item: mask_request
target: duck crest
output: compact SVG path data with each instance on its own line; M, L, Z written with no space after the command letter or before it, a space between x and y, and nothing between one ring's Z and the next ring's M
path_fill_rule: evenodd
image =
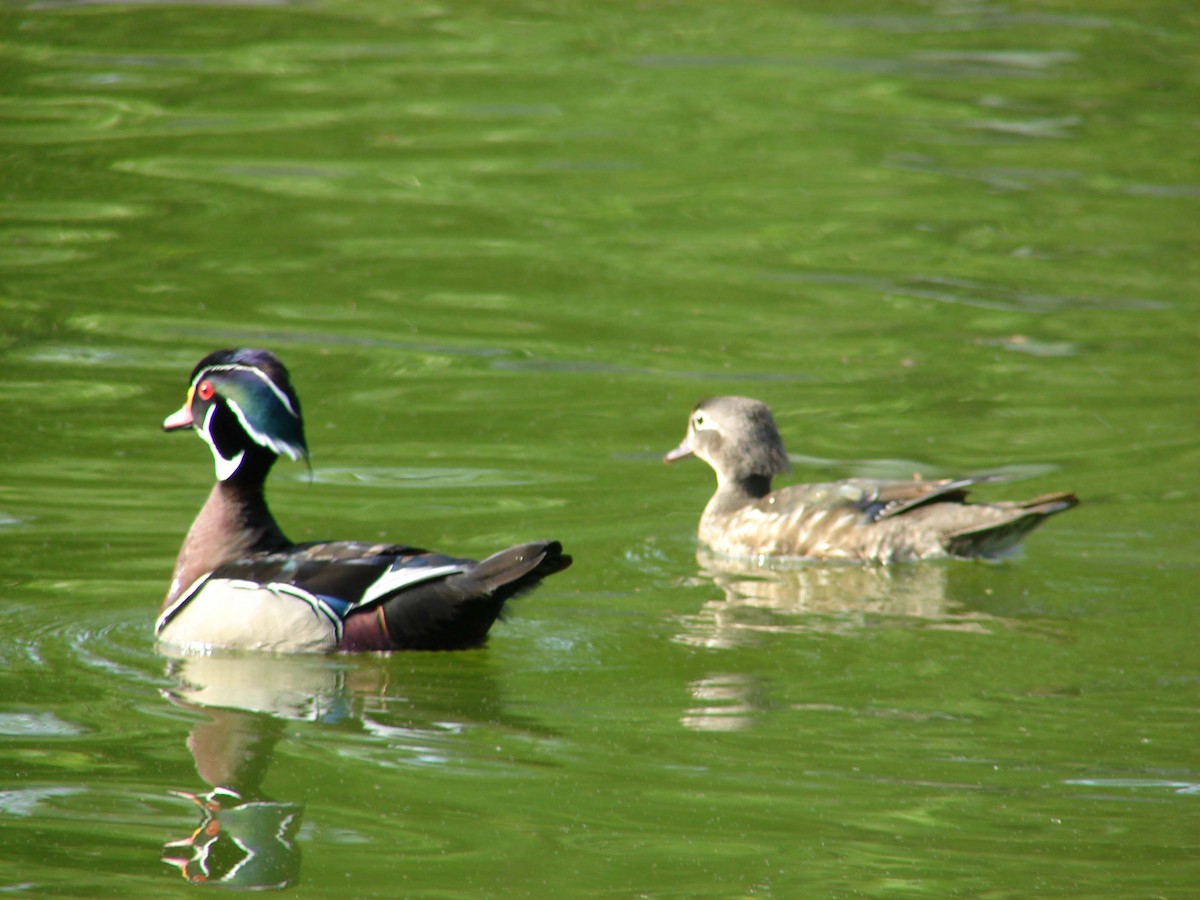
M248 454L259 449L268 451L269 461L260 453L260 462L269 466L277 456L285 455L294 460L308 457L299 399L293 390L287 370L279 360L266 350L219 350L204 357L193 370L184 406L164 422L164 429L194 427L211 449L219 481L227 481L240 470Z

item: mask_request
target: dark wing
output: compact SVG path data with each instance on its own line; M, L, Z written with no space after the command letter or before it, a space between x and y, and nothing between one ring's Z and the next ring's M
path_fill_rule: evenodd
M318 542L297 545L284 552L253 555L226 563L214 570L212 578L238 579L263 584L288 584L313 594L325 601L343 618L354 609L383 601L411 586L466 571L475 564L473 560L456 558L414 547L358 542Z
M530 590L542 579L569 567L572 561L557 541L541 541L516 546L497 552L469 568L442 578L424 580L394 594L382 604L379 619L383 622L390 647L398 649L463 649L482 645L494 621L500 617L507 601ZM352 628L351 623L360 623L367 613L356 613L347 624L348 640L362 640L361 649L372 649L370 636Z
M858 505L872 522L902 515L922 506L939 502L964 503L972 486L999 480L995 475L931 481L900 481L876 483L873 491L867 492L863 499Z

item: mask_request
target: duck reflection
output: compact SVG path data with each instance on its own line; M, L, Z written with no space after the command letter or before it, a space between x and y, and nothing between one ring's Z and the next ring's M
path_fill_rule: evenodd
M187 837L165 843L162 858L192 883L249 889L283 888L298 880L302 859L296 838L304 809L303 803L275 801L265 796L261 788L287 720L337 719L345 716L344 670L324 658L218 655L173 657L168 672L179 684L165 694L174 705L201 713L186 742L199 775L212 789L204 793L175 792L197 804L201 822Z
M226 788L215 788L206 794L199 795L177 792L196 803L203 815L200 824L189 837L164 844L163 861L178 868L185 879L194 884L209 884L253 890L285 887L297 880L300 869L300 851L294 840L304 805L249 799L245 794Z
M760 713L768 707L770 703L765 683L762 678L740 673L716 673L689 683L688 688L694 703L680 719L682 725L692 731L723 732L741 731L751 727Z
M949 565L937 564L879 566L829 563L778 562L759 565L756 561L724 558L701 549L696 556L700 571L697 581L711 582L720 589L724 597L706 602L698 613L686 618L686 629L678 640L696 646L727 648L745 644L768 632L849 632L890 618L896 624L981 632L987 631L990 615L966 609L948 595Z
M955 599L949 585L954 567L937 563L885 566L792 561L776 561L767 564L721 557L701 548L696 557L700 570L693 582L716 585L723 596L706 602L697 614L684 617L685 628L676 640L697 647L728 649L754 644L769 633L852 633L866 627L883 624L984 633L997 618L968 608ZM679 721L687 730L732 732L751 728L773 704L769 688L762 678L742 673L714 672L687 685L692 702Z
M200 793L173 792L195 803L200 822L187 836L165 843L161 857L191 883L249 890L285 888L299 881L302 855L296 839L306 805L300 800L270 798L262 788L281 738L295 739L295 722L349 726L380 738L378 754L390 764L406 753L427 761L430 744L474 721L502 722L525 730L531 726L505 714L496 684L483 663L458 657L452 671L423 655L421 665L379 655L344 656L244 654L233 653L175 656L160 645L159 652L169 656L168 674L176 686L163 693L173 705L199 714L186 740L198 774L209 787ZM405 690L403 698L389 693L390 683L402 667ZM360 755L371 757L375 753L360 746Z

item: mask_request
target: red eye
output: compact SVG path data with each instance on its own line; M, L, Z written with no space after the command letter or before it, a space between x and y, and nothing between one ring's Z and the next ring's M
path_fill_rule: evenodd
M204 380L197 385L196 394L202 401L206 401L211 400L215 393L211 382Z

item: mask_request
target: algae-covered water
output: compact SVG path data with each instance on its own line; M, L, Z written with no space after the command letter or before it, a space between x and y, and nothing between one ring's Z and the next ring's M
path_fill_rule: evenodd
M1200 886L1197 633L1198 288L1200 18L1180 3L426 4L318 3L10 3L0 21L0 449L0 892L26 897L168 897L207 884L279 886L300 897L1192 897ZM150 631L180 540L212 483L211 459L199 440L159 432L202 354L236 345L268 346L287 362L304 403L313 468L281 463L269 484L275 514L292 538L389 538L476 557L526 538L559 537L577 563L513 605L484 650L447 654L167 659ZM800 481L870 474L1006 473L989 498L1075 490L1084 504L1038 531L1016 560L870 569L816 566L776 576L697 560L694 527L714 484L702 463L661 466L698 398L725 392L759 397L774 408ZM250 802L213 814L214 790L233 782Z

